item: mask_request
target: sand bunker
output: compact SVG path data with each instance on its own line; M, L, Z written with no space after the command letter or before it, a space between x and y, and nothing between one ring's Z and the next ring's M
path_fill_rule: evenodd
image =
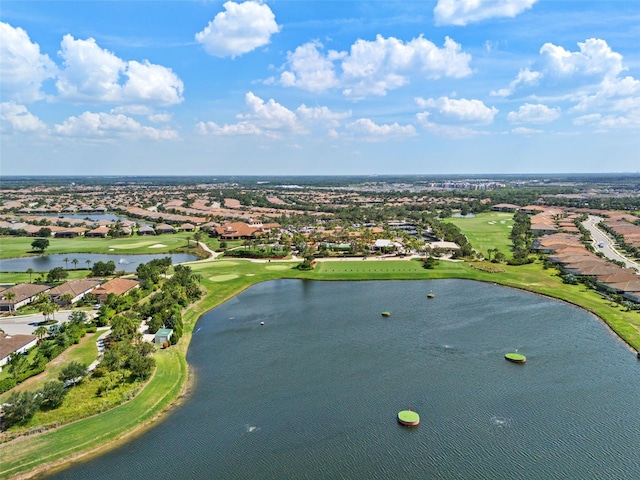
M152 248L150 249L157 248L162 248L167 246L163 244L155 244L150 246L147 248Z

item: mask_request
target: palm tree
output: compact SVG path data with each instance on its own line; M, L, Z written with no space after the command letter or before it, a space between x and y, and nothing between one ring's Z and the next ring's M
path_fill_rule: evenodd
M15 304L11 301L14 299L15 299L16 295L13 291L9 291L4 295L6 300L8 301L9 311L11 313L12 308L14 305Z
M26 271L26 273L28 273L30 277L29 283L31 283L32 278L32 274L35 273L34 269L32 268L28 268Z
M47 300L43 302L40 306L40 310L43 315L44 315L45 319L45 320L49 320L49 317L55 310L54 304L48 299Z
M48 330L45 326L41 325L39 327L34 330L33 335L37 336L39 343L43 338L48 335Z
M77 265L79 262L79 260L75 258L74 259L73 258L71 262L74 266L74 269L77 269Z
M88 269L92 268L91 267L92 261L90 259L86 259L88 260L85 260L85 262L87 265Z
M62 260L64 261L66 266L65 268L68 269L68 261L69 261L68 257L66 257Z

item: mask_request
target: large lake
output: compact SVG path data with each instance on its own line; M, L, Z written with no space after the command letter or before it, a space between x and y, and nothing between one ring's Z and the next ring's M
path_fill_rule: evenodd
M640 362L598 319L580 309L528 293L487 284L461 280L330 282L282 280L258 284L203 316L197 324L187 358L196 378L193 394L158 425L126 445L56 474L53 478L80 479L488 479L640 479ZM413 428L401 427L396 420L397 411L410 407L421 414L421 425ZM505 362L504 353L516 349L528 357L525 365ZM380 315L385 309L392 313L387 319ZM431 289L435 299L425 297Z

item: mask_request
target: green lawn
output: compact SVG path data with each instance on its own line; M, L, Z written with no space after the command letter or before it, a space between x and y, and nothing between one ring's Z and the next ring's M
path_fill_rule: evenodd
M15 387L12 391L31 390L36 390L42 387L46 381L56 380L63 366L72 361L76 361L88 365L96 360L98 353L96 343L97 338L104 332L87 333L78 344L70 347L48 364L46 370L40 374L30 378ZM6 392L0 396L0 404L4 402L11 392ZM30 355L35 354L35 349L30 351ZM4 371L0 376L0 380L5 373Z
M185 333L180 343L168 350L156 352L158 368L148 386L132 401L99 415L79 421L40 435L31 436L0 445L0 478L7 478L40 465L100 447L100 452L104 451L103 445L118 438L141 425L147 425L176 399L187 379L185 358L192 332L199 316L257 282L281 278L299 278L321 280L421 279L457 278L483 281L525 289L579 305L601 317L619 336L636 349L640 349L640 313L626 312L581 285L565 285L553 269L544 270L540 263L518 266L499 265L500 272L490 273L463 262L442 261L432 270L424 269L419 261L401 260L362 260L327 262L319 262L313 271L300 271L294 268L295 262L259 263L236 259L192 264L192 269L202 275L202 284L209 292L204 298L184 313ZM274 265L291 268L273 269Z
M144 390L132 400L118 407L96 416L90 417L38 435L31 436L0 445L0 478L10 478L20 473L57 460L101 447L99 452L104 452L104 444L121 437L140 424L149 423L177 397L187 377L186 361L183 355L177 350L159 350L155 356L158 367L155 374Z
M511 226L513 226L513 213L491 212L489 213L481 213L471 218L448 218L443 221L452 223L459 227L462 232L468 239L474 249L482 253L488 259L488 249L497 248L510 259L511 255L511 248L512 244L510 237Z
M70 254L70 260L73 253L95 253L106 254L110 253L127 254L153 254L170 252L187 245L187 239L192 237L193 233L178 233L153 236L146 236L140 237L136 236L113 239L109 238L88 238L84 237L70 238L49 238L50 246L45 250L45 254ZM11 258L40 254L32 252L31 244L34 239L30 237L1 236L0 241L0 258ZM203 236L203 240L214 250L219 244L216 240ZM155 245L164 245L157 248L149 248Z

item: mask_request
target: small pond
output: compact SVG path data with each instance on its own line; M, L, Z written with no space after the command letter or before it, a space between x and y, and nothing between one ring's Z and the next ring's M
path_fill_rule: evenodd
M173 264L199 260L196 255L183 253L173 254L138 254L134 255L112 254L102 254L71 253L67 254L58 254L44 255L36 257L29 257L2 259L0 261L0 271L5 272L25 272L30 268L37 272L46 272L56 267L62 267L66 269L84 269L91 268L92 264L99 261L104 262L113 261L116 265L116 271L135 272L139 264L146 263L154 259L170 257ZM78 260L77 264L73 263L73 259Z

